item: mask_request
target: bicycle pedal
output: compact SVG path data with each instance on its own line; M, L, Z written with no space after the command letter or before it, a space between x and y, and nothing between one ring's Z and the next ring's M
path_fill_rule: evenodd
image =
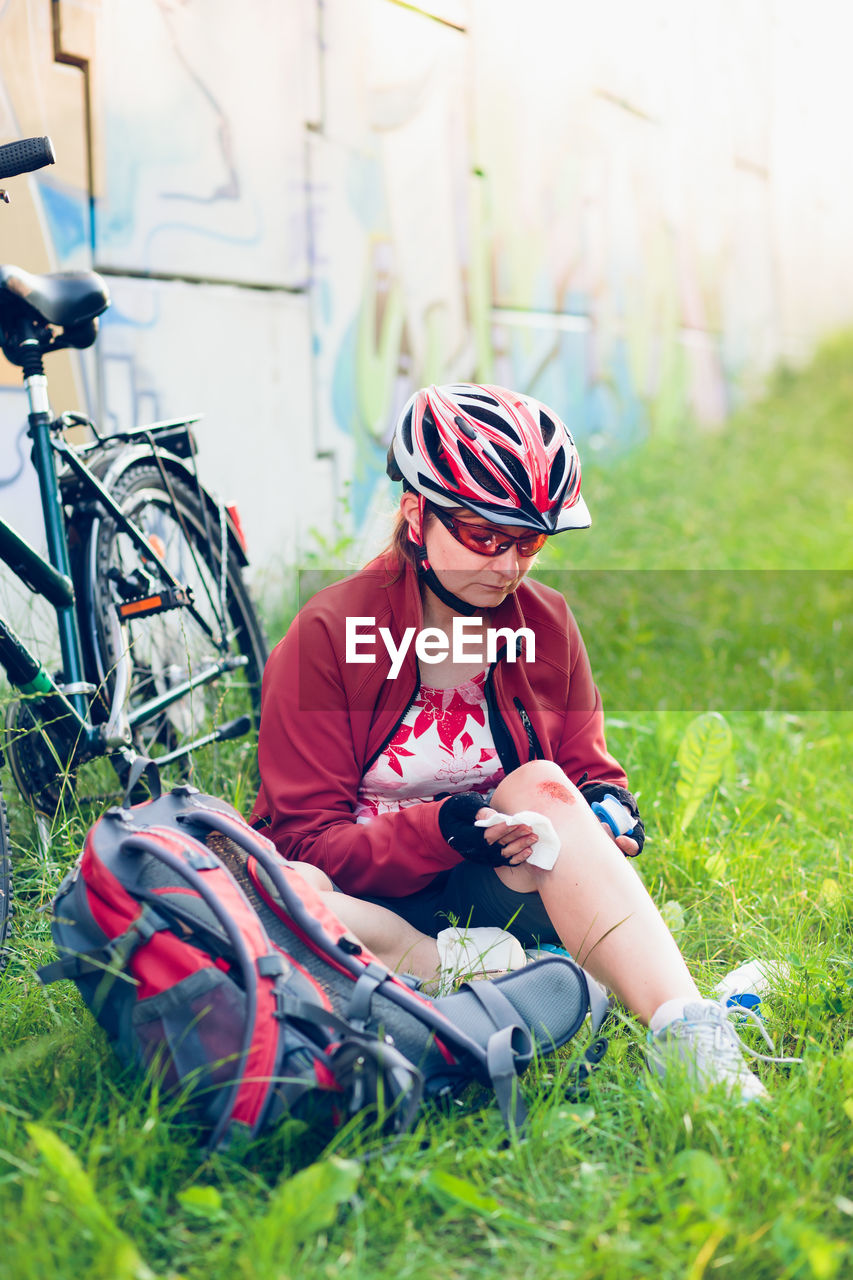
M189 589L177 588L166 588L156 593L122 602L118 607L119 616L123 619L144 617L174 609L191 606L192 600L192 594Z

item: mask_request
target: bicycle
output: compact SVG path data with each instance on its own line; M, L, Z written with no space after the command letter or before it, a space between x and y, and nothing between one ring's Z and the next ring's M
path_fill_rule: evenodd
M21 368L29 404L28 425L46 535L47 560L0 519L0 557L30 592L46 601L56 617L62 667L53 675L0 616L0 664L18 695L7 707L5 752L16 787L37 812L52 814L73 794L80 765L102 756L110 760L123 786L137 752L156 758L160 767L183 761L204 746L241 736L257 725L266 643L241 573L248 563L238 515L218 502L199 480L192 418L171 420L103 435L87 415L77 412L51 413L43 357L64 348L85 349L96 341L99 317L111 303L105 281L92 271L33 275L13 266L0 266L0 347L8 360ZM0 148L0 181L54 162L50 139L29 139ZM5 808L0 794L0 957L7 933L11 873ZM67 438L71 428L84 429L89 438L80 444Z

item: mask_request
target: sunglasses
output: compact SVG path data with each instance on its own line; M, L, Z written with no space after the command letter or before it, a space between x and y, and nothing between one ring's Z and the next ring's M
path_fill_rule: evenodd
M439 521L450 533L453 538L467 549L477 554L492 558L501 555L512 546L516 547L520 556L529 558L537 554L545 544L548 535L541 533L530 533L519 536L510 536L503 531L487 525L481 525L462 520L427 502L427 507Z

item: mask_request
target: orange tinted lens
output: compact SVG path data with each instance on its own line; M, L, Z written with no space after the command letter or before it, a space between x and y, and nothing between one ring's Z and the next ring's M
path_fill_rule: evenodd
M459 541L467 548L480 554L492 557L500 554L511 545L515 544L521 557L530 557L538 553L546 541L546 534L535 534L516 539L507 537L502 531L462 521L453 520L452 530Z
M500 545L497 534L487 527L454 520L452 527L452 531L460 542L467 548L480 554L494 556L497 552Z
M519 541L517 543L519 554L524 557L530 557L538 553L542 548L546 541L547 535L541 533Z

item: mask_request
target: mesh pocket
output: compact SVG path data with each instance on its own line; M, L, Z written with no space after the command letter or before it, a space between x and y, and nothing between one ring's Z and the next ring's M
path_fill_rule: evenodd
M186 1089L202 1107L209 1121L216 1121L227 1096L224 1087L233 1082L239 1070L241 1050L246 1023L246 995L228 976L216 968L205 968L194 973L158 995L140 1001L134 1009L132 1021L142 1062L152 1069L166 1090Z

